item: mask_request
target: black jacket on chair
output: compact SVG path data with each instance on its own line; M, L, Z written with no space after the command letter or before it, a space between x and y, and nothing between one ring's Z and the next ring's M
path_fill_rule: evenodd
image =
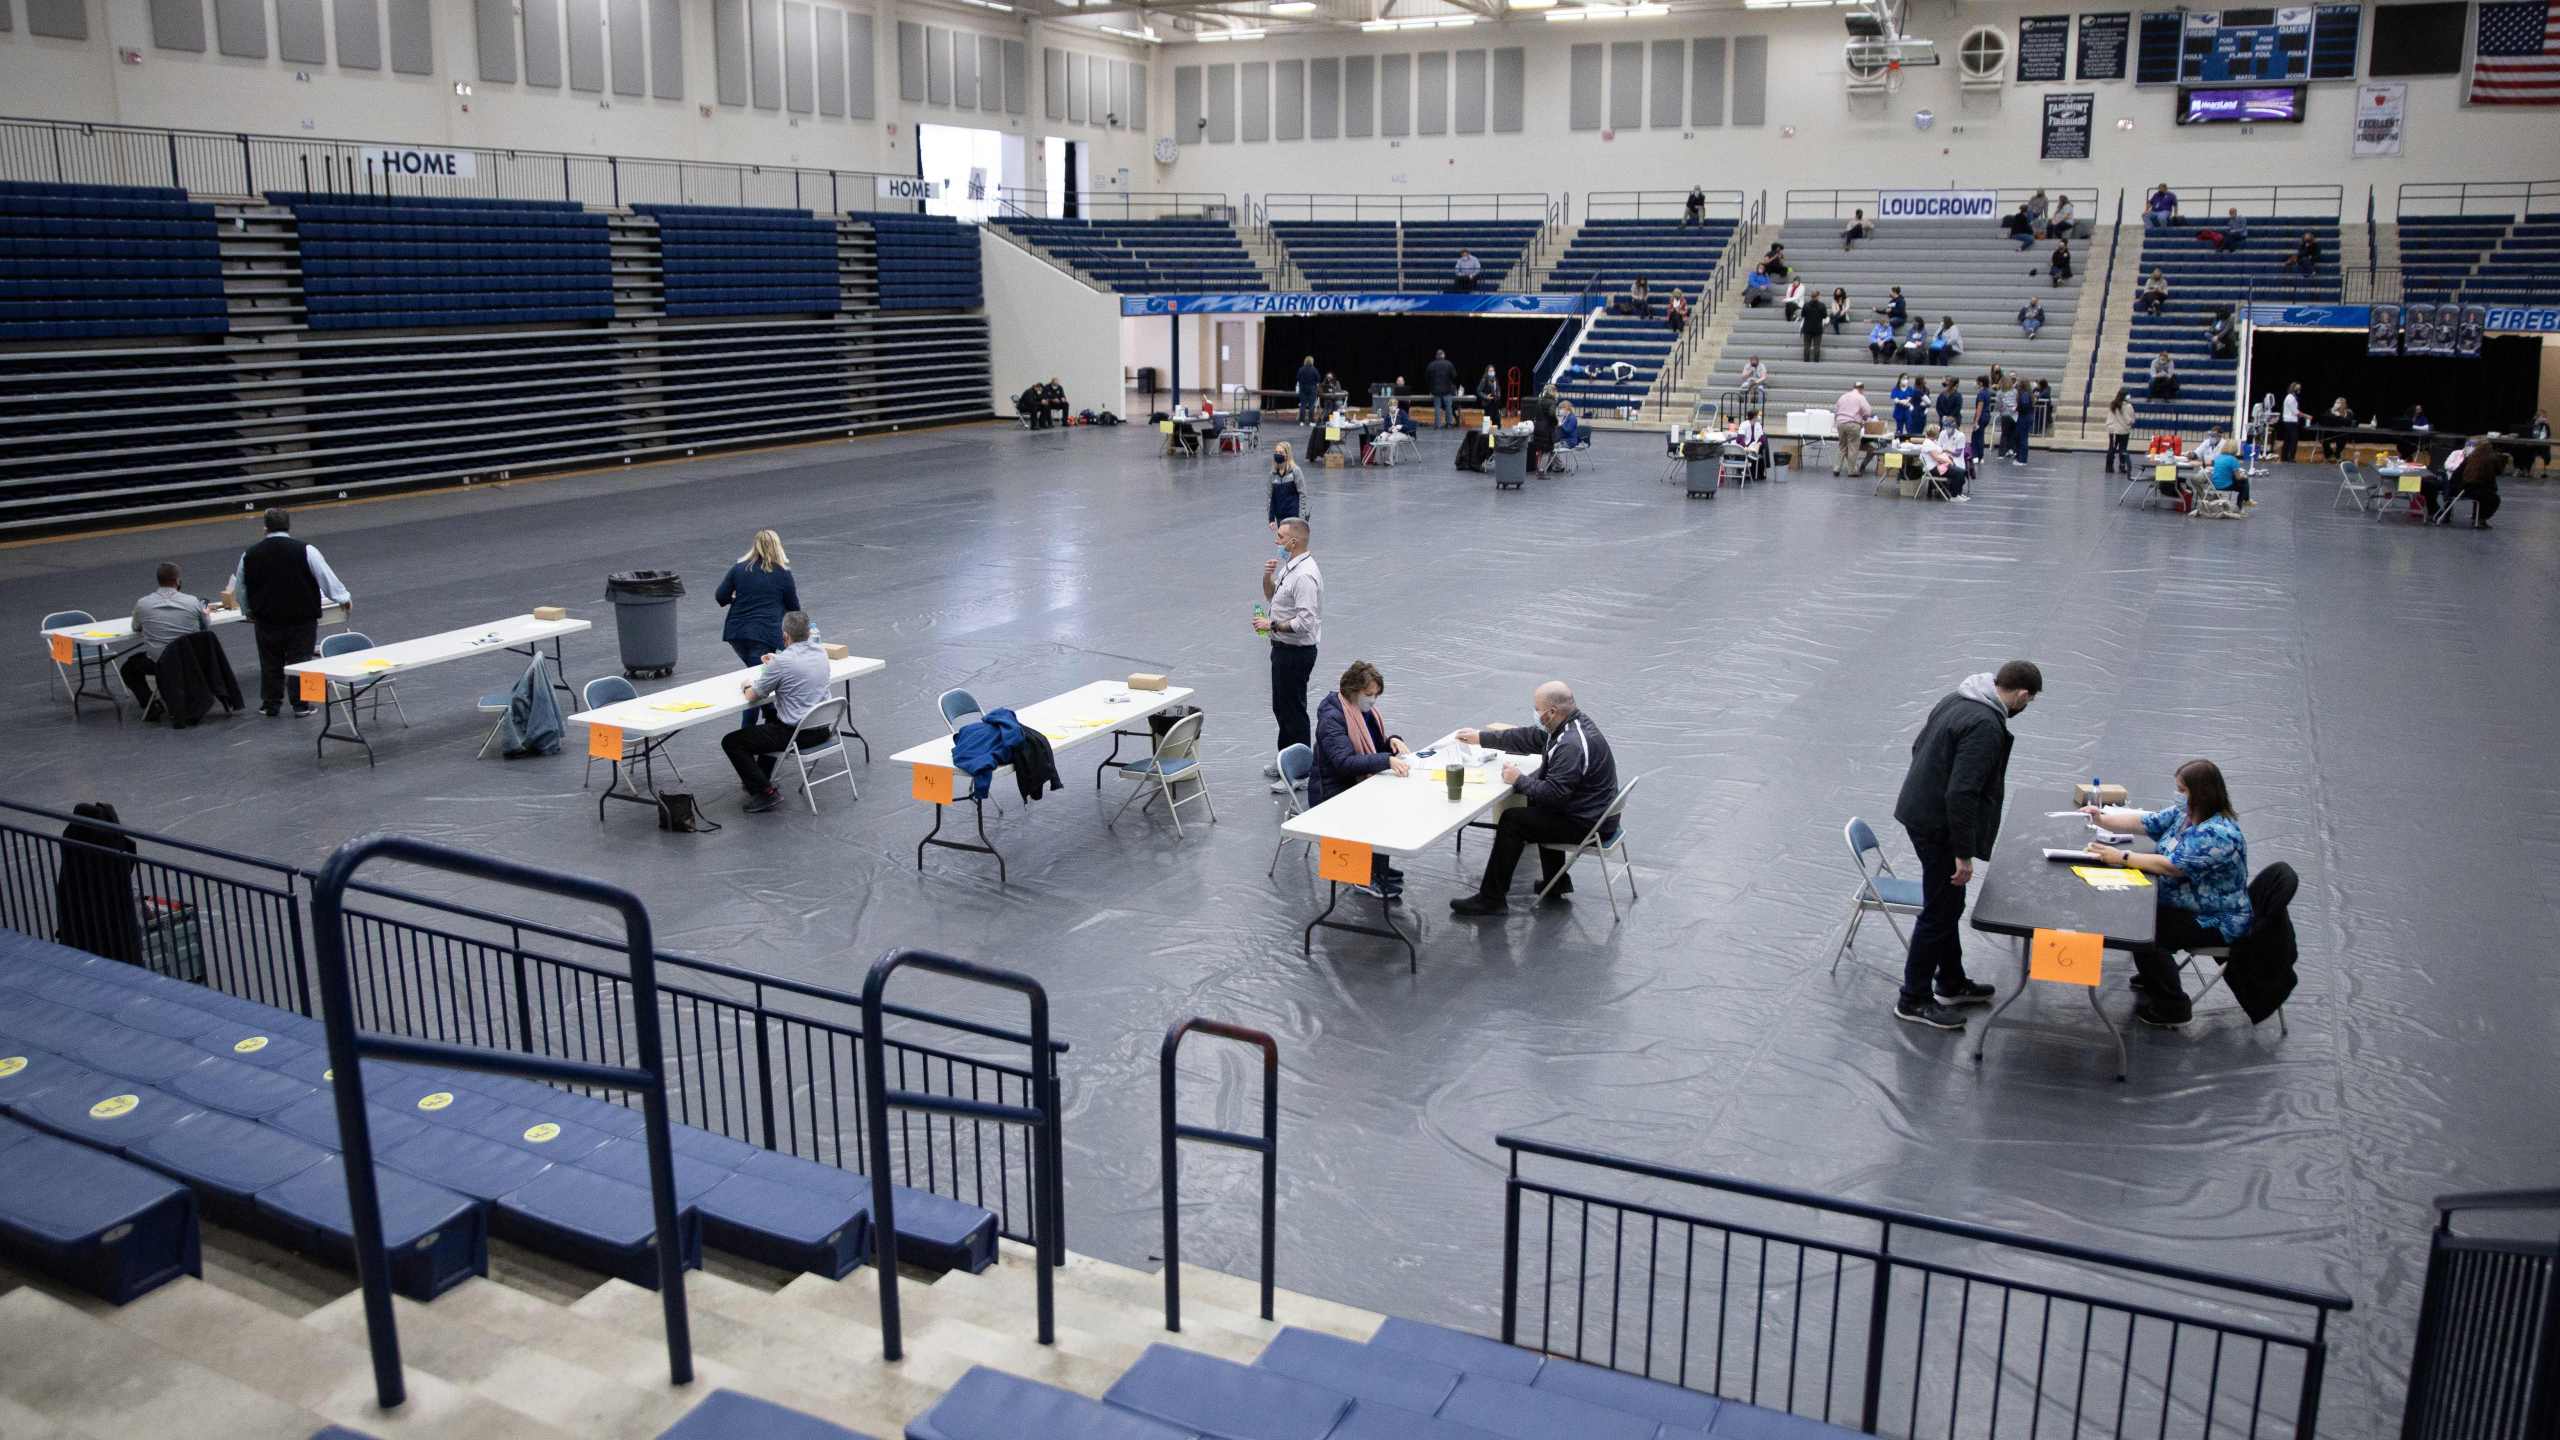
M188 728L202 721L218 701L229 713L241 710L245 703L238 681L225 652L210 631L196 631L168 644L158 662L155 681L171 728Z
M2253 1024L2261 1022L2281 1007L2297 984L2298 944L2288 909L2298 889L2298 876L2291 866L2280 861L2261 870L2249 885L2253 919L2250 929L2231 946L2225 972L2226 983Z
M1007 755L1006 762L1012 767L1022 799L1027 802L1037 800L1048 789L1063 791L1064 787L1055 763L1053 749L1047 737L1032 727L1020 726L1020 738Z

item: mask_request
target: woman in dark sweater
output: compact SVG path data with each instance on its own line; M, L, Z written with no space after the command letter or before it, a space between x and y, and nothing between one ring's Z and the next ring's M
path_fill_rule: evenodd
M715 592L715 602L727 609L722 636L745 666L761 665L766 655L784 649L782 616L802 608L787 556L776 532L765 528L755 534L749 551L734 563ZM741 730L758 722L759 710L751 708L741 716Z
M1389 772L1401 777L1410 773L1407 745L1391 732L1374 706L1384 687L1382 674L1366 660L1356 660L1343 673L1337 689L1318 702L1313 731L1313 768L1306 784L1310 808L1374 775ZM1371 885L1384 899L1400 898L1404 879L1383 854L1374 859Z

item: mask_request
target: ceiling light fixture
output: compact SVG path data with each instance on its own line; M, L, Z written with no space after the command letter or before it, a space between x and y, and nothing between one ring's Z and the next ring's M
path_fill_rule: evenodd
M1269 13L1276 15L1293 16L1314 13L1318 7L1314 0L1280 0L1268 6Z
M1469 16L1462 16L1440 19L1433 22L1434 28L1464 28L1472 26L1475 22L1475 17Z
M1510 11L1523 11L1546 10L1553 8L1557 0L1510 0L1506 8Z
M1259 29L1238 29L1219 31L1204 31L1195 38L1202 43L1209 43L1233 41L1251 41L1264 39L1267 32Z
M1550 10L1543 16L1546 21L1552 23L1579 22L1589 18L1589 10L1577 8Z
M1374 20L1361 23L1359 28L1364 33L1383 33L1392 32L1401 28L1396 22L1380 20Z
M1160 43L1159 36L1150 28L1142 33L1108 25L1096 27L1105 32L1138 42L1152 44Z

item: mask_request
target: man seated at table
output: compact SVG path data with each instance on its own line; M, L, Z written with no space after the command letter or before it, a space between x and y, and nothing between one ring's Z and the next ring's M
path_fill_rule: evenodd
M1577 706L1571 689L1558 679L1540 685L1533 695L1537 726L1457 730L1457 741L1514 754L1542 754L1542 765L1536 773L1524 776L1515 765L1505 763L1500 776L1528 803L1501 813L1491 856L1477 892L1451 901L1452 912L1472 916L1500 915L1508 912L1507 894L1522 851L1532 843L1541 847L1542 885L1553 882L1546 904L1559 902L1572 891L1570 877L1562 877L1568 851L1585 839L1616 797L1618 783L1611 750L1597 726Z
M781 795L771 780L777 756L795 743L820 744L831 733L823 728L803 732L798 723L828 697L832 667L822 648L811 639L811 622L804 611L791 611L782 618L785 649L767 656L756 677L741 687L749 707L766 706L775 717L725 734L720 743L749 798L743 808L750 813L766 813L781 803Z
M142 643L118 667L128 691L142 707L145 721L157 721L164 717L165 707L151 686L162 654L170 643L206 627L208 608L198 597L180 591L181 569L174 563L162 562L156 570L157 590L137 599L132 616L134 637Z

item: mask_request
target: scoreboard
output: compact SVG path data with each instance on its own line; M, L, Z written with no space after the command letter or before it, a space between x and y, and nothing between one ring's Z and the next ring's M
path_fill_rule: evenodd
M2282 83L2355 78L2362 17L2362 4L2320 4L2265 9L2144 12L2137 52L2136 82L2150 84Z

